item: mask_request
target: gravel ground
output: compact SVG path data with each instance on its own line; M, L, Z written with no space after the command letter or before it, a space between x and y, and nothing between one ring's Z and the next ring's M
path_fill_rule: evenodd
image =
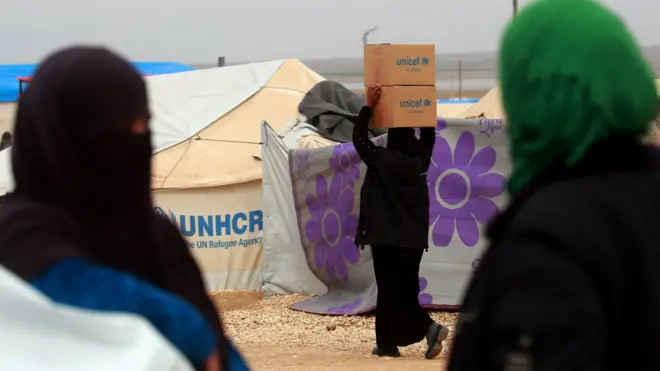
M291 304L309 298L302 295L289 295L264 298L261 293L241 291L223 291L212 294L213 299L222 311L222 316L227 333L246 356L254 371L315 370L353 370L359 367L360 371L379 370L386 371L403 370L443 370L448 350L447 346L436 360L429 361L422 359L426 344L420 343L401 349L403 357L399 359L377 358L369 354L375 343L374 324L374 316L323 316L303 313L287 309ZM456 315L452 313L436 312L431 314L435 320L448 326L451 331L447 343L451 343Z

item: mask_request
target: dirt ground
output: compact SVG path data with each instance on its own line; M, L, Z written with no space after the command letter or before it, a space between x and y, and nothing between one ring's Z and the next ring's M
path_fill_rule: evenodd
M397 359L372 357L370 353L375 341L373 316L323 316L303 313L288 309L289 305L307 298L301 295L276 296L265 299L261 293L241 291L224 291L213 293L214 302L221 308L224 324L228 334L245 355L253 370L258 371L323 371L327 370L340 371L356 370L365 371L426 370L444 370L448 350L447 346L437 359L431 361L423 359L425 344L418 344L402 349L402 357ZM435 320L448 326L451 330L448 343L451 343L456 315L450 313L439 312L431 314Z
M289 348L280 346L261 349L257 346L241 348L254 371L264 371L268 370L279 371L289 370L296 371L356 371L390 371L413 370L427 370L440 371L445 370L445 361L444 357L429 361L420 356L411 355L396 359L392 358L379 358L369 355L335 351L330 349L322 350L311 348Z

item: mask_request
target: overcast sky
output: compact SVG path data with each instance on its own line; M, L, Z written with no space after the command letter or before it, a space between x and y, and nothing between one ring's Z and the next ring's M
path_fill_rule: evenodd
M218 55L225 55L229 61L245 61L290 58L360 57L362 52L361 33L374 25L381 28L370 37L370 42L419 43L435 43L438 53L481 51L495 51L501 30L512 13L510 0L223 0L0 0L0 63L26 63L36 61L55 48L74 43L101 43L111 46L133 60L146 61L179 61L187 63L214 63ZM660 44L660 0L605 0L622 15L644 45ZM519 0L523 5L530 0Z

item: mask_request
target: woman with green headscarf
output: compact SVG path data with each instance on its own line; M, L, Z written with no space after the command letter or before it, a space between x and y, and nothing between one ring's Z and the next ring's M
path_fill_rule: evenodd
M491 242L475 272L463 302L448 371L533 370L660 370L660 197L660 150L641 142L660 106L653 74L629 30L616 15L593 0L538 0L522 10L506 28L501 45L499 63L503 104L507 114L512 168L507 187L513 201L491 224L486 232Z

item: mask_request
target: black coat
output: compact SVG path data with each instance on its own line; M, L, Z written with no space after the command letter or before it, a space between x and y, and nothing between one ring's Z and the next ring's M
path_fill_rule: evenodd
M360 216L355 241L357 246L374 245L390 245L422 249L428 249L429 207L429 199L427 181L427 174L435 141L435 128L421 128L419 156L411 156L373 144L368 137L368 124L371 117L371 108L363 107L354 126L353 137L354 145L363 162L367 165L367 171L360 195Z
M491 243L473 277L462 306L448 371L533 370L537 371L660 370L660 226L660 150L638 144L632 139L618 138L596 145L572 171L563 171L556 165L516 197L509 208L492 223L488 231Z

